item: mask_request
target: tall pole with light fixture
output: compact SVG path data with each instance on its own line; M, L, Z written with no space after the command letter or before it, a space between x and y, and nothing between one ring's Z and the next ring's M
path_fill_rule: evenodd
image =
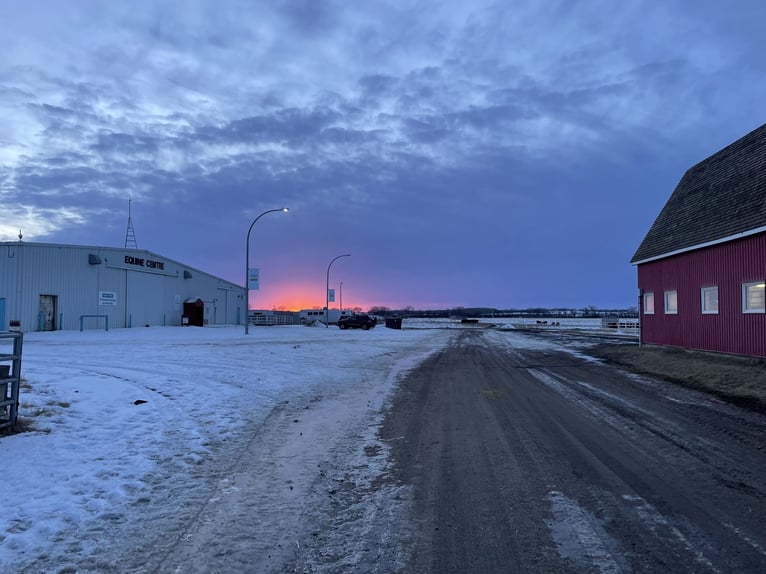
M342 316L343 309L342 302L342 289L343 283L341 280L339 290L339 308Z
M269 213L276 212L287 212L290 210L286 207L283 208L267 210L254 219L249 228L247 233L246 244L246 254L245 277L245 334L249 334L249 288L250 274L249 263L250 259L249 254L250 238L250 234L254 225L260 218Z
M326 305L325 309L326 313L326 327L329 328L329 278L330 268L335 261L340 258L345 257L350 257L350 254L345 254L335 257L329 264L327 270L326 293Z

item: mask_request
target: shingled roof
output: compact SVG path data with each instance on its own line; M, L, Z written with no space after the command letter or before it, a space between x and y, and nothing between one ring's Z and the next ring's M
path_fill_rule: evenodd
M766 231L766 124L760 127L689 169L685 174L649 230L630 262L638 263L701 247L705 245L761 231Z

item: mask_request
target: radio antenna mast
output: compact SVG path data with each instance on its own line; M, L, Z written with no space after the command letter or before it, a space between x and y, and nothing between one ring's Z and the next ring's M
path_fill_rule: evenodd
M129 214L125 242L125 248L131 247L137 249L137 243L133 226L132 222L131 211L131 205L132 199L129 198Z

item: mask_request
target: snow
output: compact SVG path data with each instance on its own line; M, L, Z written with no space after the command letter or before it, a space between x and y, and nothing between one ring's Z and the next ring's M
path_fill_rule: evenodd
M329 486L355 468L355 482L372 481L388 464L386 446L376 443L376 428L389 395L400 376L444 345L452 333L445 329L387 329L381 326L370 331L284 326L251 328L248 336L242 327L181 327L28 333L24 339L19 417L33 426L29 432L0 436L0 453L3 463L0 522L0 573L30 568L61 571L120 571L112 561L127 556L140 564L139 542L160 544L151 533L167 534L167 546L182 566L184 553L217 532L187 529L202 512L238 512L237 492L249 487L253 506L272 538L254 550L264 554L282 546L280 538L299 531L306 500L322 481ZM402 498L392 489L390 499L377 502L387 514L397 513L394 501ZM357 508L358 525L375 523L370 508ZM367 456L349 448L339 437L366 444ZM392 541L391 559L399 552ZM356 527L352 511L348 528ZM281 557L270 555L276 565Z
M393 389L408 371L448 343L458 329L483 329L493 344L513 355L530 348L543 352L562 350L581 356L577 350L514 330L509 320L483 320L478 324L462 324L455 319L407 319L401 331L380 326L370 331L298 326L252 327L246 336L243 327L167 327L34 333L25 334L19 416L32 429L15 435L0 435L0 456L3 462L0 522L0 572L148 572L275 571L292 558L303 571L377 571L381 563L394 570L406 562L413 499L406 486L385 480L390 462L388 446L378 438L378 429ZM371 550L364 540L378 540Z

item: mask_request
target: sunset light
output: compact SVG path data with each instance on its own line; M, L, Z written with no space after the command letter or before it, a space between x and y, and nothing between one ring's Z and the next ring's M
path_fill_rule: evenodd
M297 311L303 309L324 309L324 285L293 283L285 283L283 284L273 284L268 288L264 287L261 291L251 292L250 297L250 309ZM351 309L358 307L365 311L378 303L369 303L357 297L349 297L347 301L344 297L343 304L343 309ZM340 303L336 294L336 301L330 303L330 308L338 308Z

